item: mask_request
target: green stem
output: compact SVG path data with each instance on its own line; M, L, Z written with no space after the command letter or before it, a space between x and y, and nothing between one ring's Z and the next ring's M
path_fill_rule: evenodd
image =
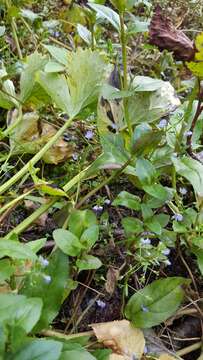
M24 231L35 221L44 213L51 207L53 206L58 199L58 197L54 197L46 204L41 205L38 209L37 209L28 217L17 226L9 232L6 236L7 240L14 233L18 235ZM63 188L63 190L67 192L69 190L80 181L84 178L91 165L89 166L83 170L67 183Z
M17 27L14 19L12 17L11 21L11 25L13 36L16 46L18 54L18 55L21 61L23 58L23 57L20 46L18 39L17 33L16 31L16 27Z
M7 203L1 208L0 209L0 215L5 211L11 207L15 206L15 205L23 199L33 191L33 189L31 190L27 191L29 192L24 193L11 201Z
M28 227L35 221L44 213L55 203L57 199L55 198L54 198L47 203L42 205L27 218L23 221L11 231L5 236L5 239L9 239L13 234L17 234L18 235L24 231L25 231L27 227Z
M125 30L124 16L124 12L120 12L119 16L120 22L120 40L122 49L122 53L123 73L123 90L127 91L128 89L128 82L127 75L128 77L127 62L127 42ZM124 98L124 106L125 118L130 136L132 136L132 126L129 118L128 107L128 99L126 98Z
M11 26L13 38L15 42L16 47L20 60L24 59L23 58L19 42L16 30L17 26L16 25L15 20L12 16L11 21ZM6 0L6 4L7 10L8 12L11 6L10 1L8 0Z
M65 123L58 131L49 141L30 161L19 171L10 179L1 186L0 187L0 194L2 194L7 190L20 179L28 172L29 172L29 169L33 167L44 155L54 144L60 137L64 132L70 125L73 120L73 118L68 119Z

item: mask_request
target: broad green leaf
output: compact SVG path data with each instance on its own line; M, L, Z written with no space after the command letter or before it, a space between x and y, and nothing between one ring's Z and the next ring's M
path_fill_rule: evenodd
M44 69L46 73L53 73L64 72L65 68L64 66L57 62L53 61L48 61L50 62L46 62L48 63L46 64Z
M64 229L55 229L53 233L53 237L55 241L57 246L66 254L71 256L75 256L79 255L80 252L83 247L78 238L78 237L69 231Z
M150 161L146 159L142 158L138 158L136 162L136 173L139 179L142 184L151 185L152 181L153 183L156 176L156 172L154 167Z
M28 55L27 61L25 65L25 68L21 74L20 83L20 100L24 103L30 96L35 83L35 76L36 72L42 69L46 63L47 62L47 58L43 56L36 51L34 53L29 56Z
M91 32L84 26L80 24L77 25L77 30L80 37L89 45L91 44Z
M81 237L80 239L80 243L82 244L86 251L91 249L96 242L98 241L99 233L99 226L97 225L93 225L88 228L83 232Z
M78 49L75 53L73 52L69 53L68 58L68 68L67 66L68 75L67 80L69 88L71 99L72 106L70 116L74 116L78 114L82 109L91 104L97 101L102 83L104 76L106 66L104 61L101 55L96 51Z
M9 259L3 259L1 260L0 261L0 283L1 283L5 280L9 279L11 275L15 272L15 268L12 264Z
M123 206L136 211L140 210L140 203L141 201L139 197L126 191L121 191L123 192L120 192L116 199L113 201L112 205L115 206Z
M198 266L201 273L203 276L203 250L198 251L200 250L197 251L199 252L196 252Z
M13 259L28 260L36 260L37 257L36 256L32 250L25 244L20 243L15 241L9 240L5 240L1 239L0 242L0 258L7 257L7 256L13 258Z
M16 318L15 325L22 327L26 332L27 333L29 333L33 328L36 324L40 318L42 307L43 306L42 299L38 298L28 298L24 304L24 305L19 308L16 314Z
M40 239L35 240L31 241L30 241L26 244L28 248L29 247L36 255L37 252L43 248L47 240L47 238L42 238Z
M36 339L31 342L23 346L17 353L12 356L12 360L58 360L60 357L63 345L61 342L56 341L52 340Z
M76 263L77 268L81 271L85 270L98 269L102 265L101 261L97 257L90 255L84 255L82 258L77 260Z
M160 184L155 184L151 185L144 185L143 188L147 193L154 197L163 201L168 201L172 199L173 197L173 193L174 193L173 189L171 189Z
M145 224L148 228L151 231L158 235L161 235L162 231L162 227L161 227L160 223L156 217L156 215L154 215L154 216L146 220L145 219Z
M102 5L98 4L88 3L89 7L93 9L97 13L97 17L105 20L109 21L114 28L119 32L120 30L120 26L119 15L113 10L109 7Z
M41 273L32 273L25 278L25 282L24 286L20 292L30 297L39 297L42 299L43 303L42 313L40 319L36 325L34 330L39 331L48 327L56 316L62 303L65 290L69 277L69 268L68 257L62 253L60 249L56 249L49 258L49 265L43 270L43 274ZM50 277L50 281L47 283L44 275Z
M42 87L52 99L58 108L70 115L71 115L72 110L71 100L70 96L69 89L66 78L64 75L53 73L47 73L40 71L37 75L36 79Z
M82 360L96 360L96 358L88 352L85 350L73 350L69 351L64 351L61 356L60 359L61 360L77 360L75 359Z
M84 231L85 230L90 227L97 224L97 220L96 216L94 212L90 210L73 210L70 215L68 223L69 229L69 230L79 238L81 237L81 236Z
M134 88L136 92L153 92L159 89L163 86L164 82L163 80L156 79L146 76L136 76L133 81L133 88Z
M201 197L203 197L203 164L202 164L198 161L193 159L193 158L184 156L186 157L178 158L173 157L172 160L176 170L178 174L184 177L190 182L193 187L195 192Z
M36 187L40 189L42 192L51 196L67 197L67 195L63 190L59 188L53 187L51 185L44 183L40 184L37 184Z
M126 234L137 234L141 233L144 229L143 227L143 223L138 219L130 217L127 217L122 219L122 224L124 228Z
M53 46L51 45L43 45L46 49L52 56L57 62L67 67L68 65L68 56L69 52L65 48Z
M40 317L42 308L42 300L39 298L27 298L23 295L5 294L0 294L0 301L1 305L0 314L0 322L7 321L11 324L16 324L14 325L22 327L28 334L38 321Z
M109 360L109 357L112 351L109 349L98 349L94 351L93 350L93 355L95 356L97 360Z
M128 34L130 34L130 35L142 32L148 32L149 28L149 22L147 21L142 21L138 18L134 17L132 22L130 22L128 29Z
M190 281L186 279L179 277L168 277L170 278L156 280L149 285L135 293L129 300L125 309L125 314L128 319L133 322L136 327L147 328L157 325L166 320L176 312L182 301L184 297L184 292L181 285L187 285Z

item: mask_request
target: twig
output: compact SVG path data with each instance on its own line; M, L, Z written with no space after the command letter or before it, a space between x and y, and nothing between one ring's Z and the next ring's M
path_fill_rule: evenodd
M45 330L40 333L41 334L45 336L52 337L56 337L62 339L68 340L77 338L85 336L93 336L94 334L93 330L85 332L83 332L75 334L65 334L57 331L51 330Z
M177 350L177 355L179 356L183 356L192 352L200 348L201 348L202 344L202 341L198 342L194 344L184 348L178 351Z

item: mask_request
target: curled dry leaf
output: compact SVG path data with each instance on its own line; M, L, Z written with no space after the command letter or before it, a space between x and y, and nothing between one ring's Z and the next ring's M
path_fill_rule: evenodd
M107 275L107 279L105 284L105 288L108 293L112 295L114 293L117 281L118 281L119 275L119 270L112 267L111 266L108 270Z
M110 357L111 360L128 360L134 357L140 359L144 351L145 341L143 333L140 329L133 327L129 321L125 320L117 321L95 324L91 325L98 340L104 344L104 346L111 348L113 351L113 356ZM114 355L120 355L117 357Z
M10 135L10 145L11 151L15 154L25 153L32 154L39 152L42 147L56 134L57 130L52 124L47 123L40 120L38 113L33 111L34 112L28 112L23 114L22 118L18 126L14 127L14 128ZM72 155L73 150L73 146L72 146L61 138L44 154L43 159L46 163L57 164L65 160ZM17 108L13 111L9 111L7 121L7 126L13 125L18 119L19 114Z
M178 60L189 61L194 58L195 51L195 47L193 42L185 35L183 31L176 29L169 18L164 15L162 9L159 5L155 8L155 12L153 16L151 21L149 35L151 44L158 46L159 49L162 50L166 49L174 53L174 57Z

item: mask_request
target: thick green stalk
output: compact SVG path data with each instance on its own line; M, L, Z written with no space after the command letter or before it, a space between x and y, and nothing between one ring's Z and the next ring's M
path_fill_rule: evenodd
M35 165L44 155L50 147L54 145L54 144L60 137L64 132L70 125L73 120L73 118L68 119L65 123L58 131L49 141L30 161L19 171L10 179L1 186L0 187L0 194L2 194L7 190L20 179L28 172L29 172L29 169Z
M0 209L0 215L4 213L4 211L5 211L10 208L14 206L28 195L29 195L33 190L34 189L30 190L27 192L22 194L16 198L7 203L1 208Z
M122 50L122 54L123 72L123 90L127 91L128 89L128 81L127 76L128 78L127 59L127 42L125 29L124 16L124 12L120 12L119 16L120 22L120 38ZM132 136L132 126L129 118L128 107L128 99L126 98L124 98L124 106L125 118L130 136Z
M58 199L58 197L54 197L47 203L42 205L37 209L34 212L11 231L5 236L8 240L14 233L18 235L24 231L35 221L44 213L51 207L53 206ZM83 170L68 182L63 188L63 190L67 192L69 190L75 185L82 180L89 169L91 165L89 166Z
M50 201L45 204L42 205L27 218L23 221L11 231L5 236L5 239L9 239L13 234L17 234L18 235L24 231L35 221L51 207L55 203L57 199L56 198L52 198Z

